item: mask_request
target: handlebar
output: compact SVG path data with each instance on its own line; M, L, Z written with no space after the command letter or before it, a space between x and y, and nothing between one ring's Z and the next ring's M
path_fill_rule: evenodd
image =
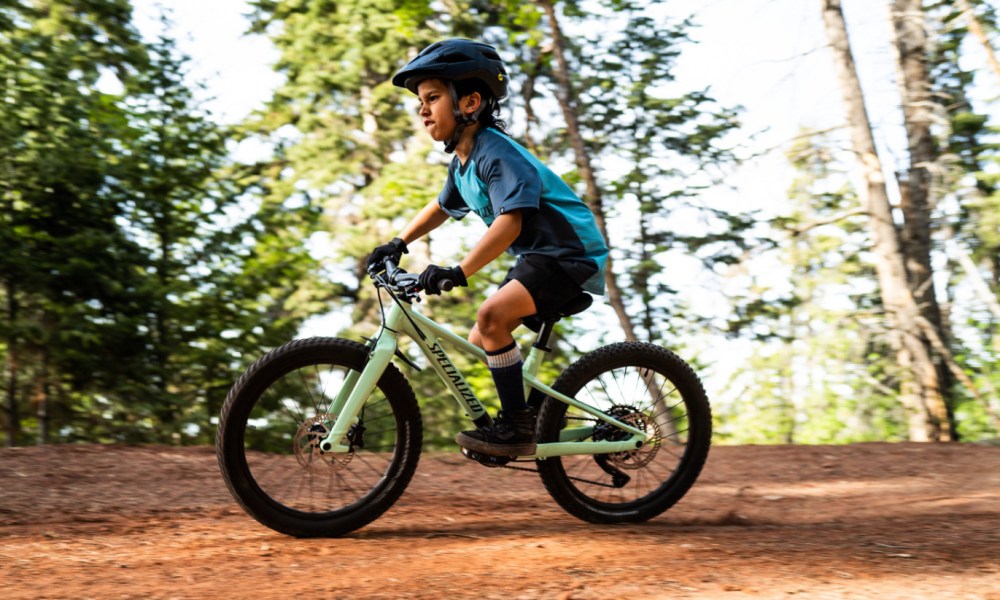
M418 274L408 272L399 267L392 259L387 259L381 264L384 269L384 275L381 274L381 269L376 266L369 269L369 275L379 284L389 288L394 292L408 298L419 300L419 293L424 290L420 287ZM451 291L455 285L452 280L440 280L439 287L442 292Z
M406 288L410 287L419 286L419 275L408 273L397 265L394 261L388 259L384 261L386 279L388 284L394 287Z

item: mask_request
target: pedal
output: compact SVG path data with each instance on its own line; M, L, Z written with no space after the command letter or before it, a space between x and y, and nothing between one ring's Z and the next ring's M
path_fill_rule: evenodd
M476 452L462 447L461 450L462 454L468 458L490 468L495 468L504 466L509 463L512 459L511 457L505 457L488 455Z

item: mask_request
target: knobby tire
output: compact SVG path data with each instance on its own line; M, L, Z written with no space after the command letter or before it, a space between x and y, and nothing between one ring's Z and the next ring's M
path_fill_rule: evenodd
M388 365L362 412L362 427L353 429L352 452L342 454L320 453L311 440L318 439L333 420L324 411L348 372L363 370L370 350L360 343L338 338L312 338L293 341L269 352L248 368L232 387L222 409L216 440L217 456L227 487L246 512L269 528L296 537L335 537L351 532L375 520L395 503L411 480L419 460L422 438L420 410L410 385L394 365Z

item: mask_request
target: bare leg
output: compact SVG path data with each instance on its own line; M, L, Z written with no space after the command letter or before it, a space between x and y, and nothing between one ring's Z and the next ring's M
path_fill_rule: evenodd
M477 313L477 321L468 338L470 342L488 351L493 351L507 346L513 342L512 331L521 324L522 319L537 312L533 299L527 289L518 280L512 280L491 296L481 305Z
M493 425L473 431L464 431L457 436L458 443L468 450L485 454L501 456L528 455L536 451L535 420L536 411L525 403L522 375L522 362L519 350L511 333L521 322L523 317L537 313L534 302L526 288L520 282L512 280L484 302L477 312L477 322L469 336L470 342L483 348L487 354L487 364L492 375L503 412Z

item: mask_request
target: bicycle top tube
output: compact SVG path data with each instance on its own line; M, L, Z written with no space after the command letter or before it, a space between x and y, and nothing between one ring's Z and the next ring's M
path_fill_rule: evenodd
M429 333L481 361L486 361L484 350L473 345L454 333L447 325L440 324L428 317L412 310L411 303L421 301L421 289L418 275L406 272L390 259L383 261L384 271L379 270L377 266L368 271L377 287L388 290L397 305L396 310L382 311L383 326L388 326L398 332L403 332L412 337L424 338L424 332ZM526 373L533 376L537 374L543 356L551 351L547 346L556 319L544 323L525 361ZM570 314L578 312L590 304L589 295L586 303L575 309ZM402 319L404 318L408 326L403 326ZM390 325L387 320L395 323Z
M440 367L439 377L451 388L455 386L455 381L461 381L462 388L451 389L454 396L461 401L474 394L463 395L462 390L468 386L438 344L440 339L484 361L486 355L482 350L456 335L446 327L404 305L420 299L419 276L405 272L390 260L385 260L385 273L371 273L377 286L385 288L390 292L396 303L389 315L389 322L399 328L393 330L393 338L401 331L413 338L435 368ZM531 387L634 435L644 436L642 431L576 399L564 395L540 382L536 378L542 358L549 350L536 343L529 354L524 375L526 390ZM589 296L585 303L576 303L566 314L573 314L590 306ZM538 338L547 337L555 320L546 322ZM425 333L431 336L425 340ZM427 343L433 343L434 349ZM450 368L456 375L451 375Z

